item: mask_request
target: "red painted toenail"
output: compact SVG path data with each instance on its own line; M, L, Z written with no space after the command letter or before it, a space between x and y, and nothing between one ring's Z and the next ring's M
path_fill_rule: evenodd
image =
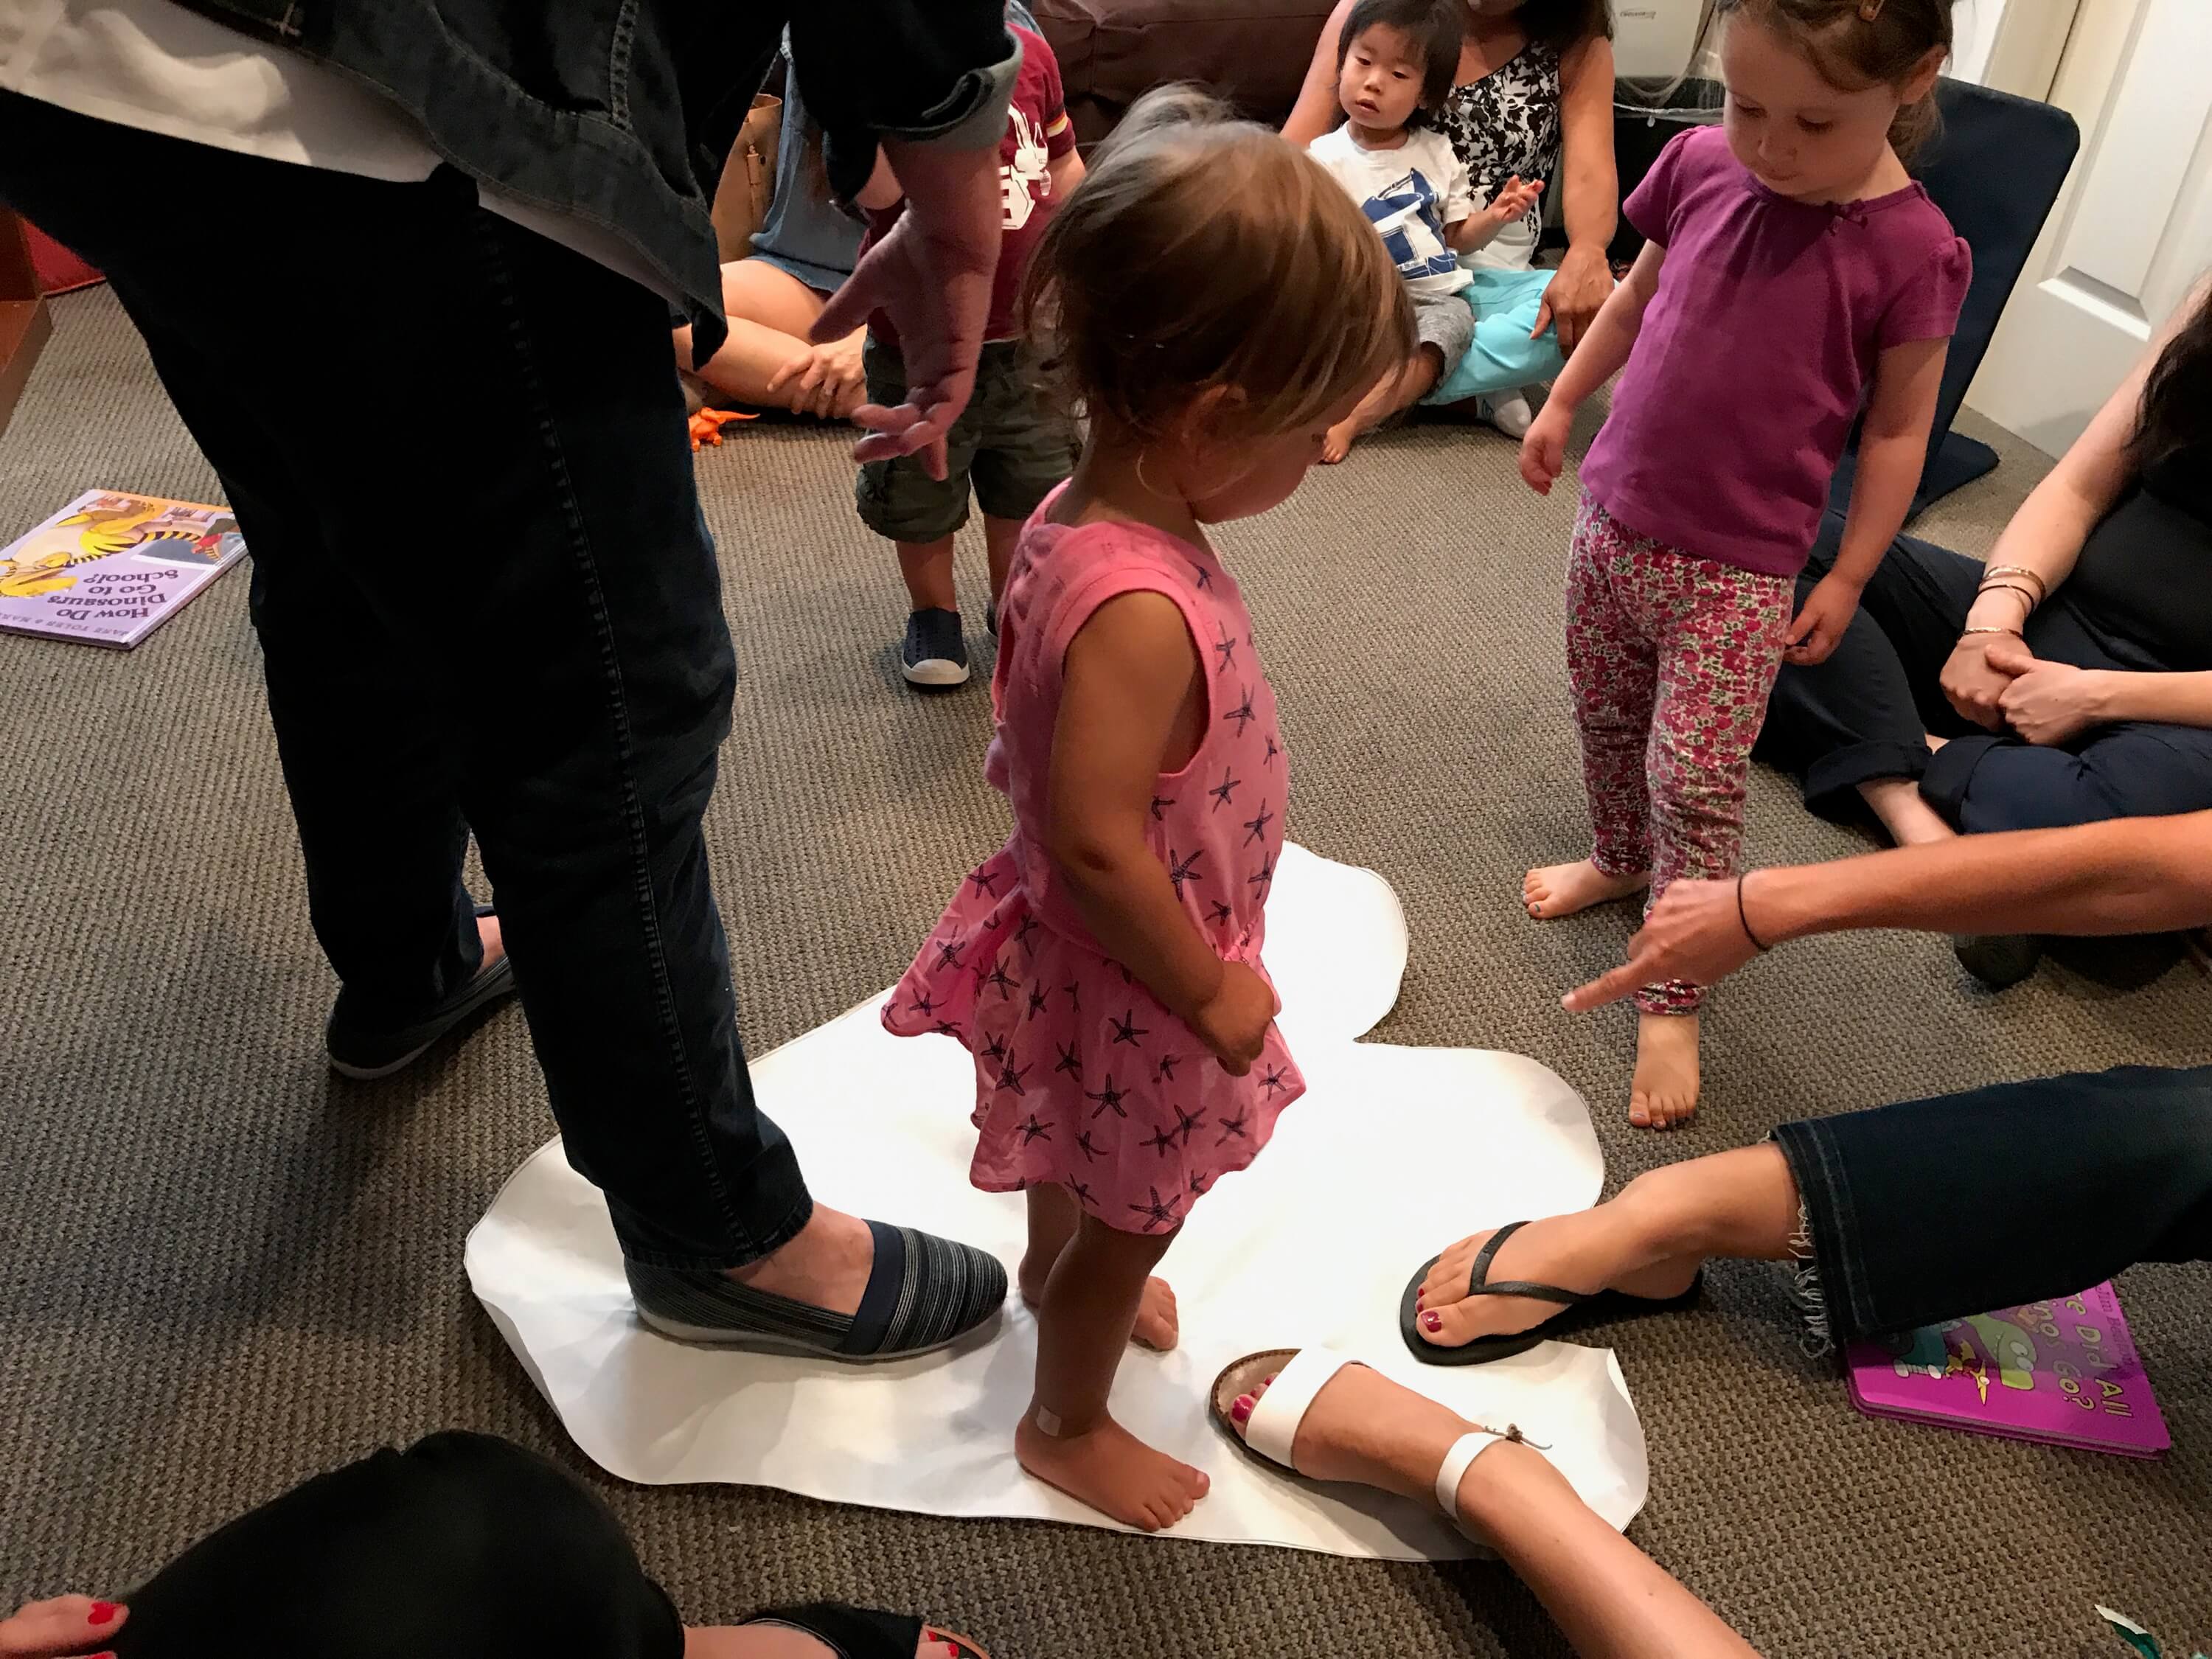
M93 1603L87 1614L88 1623L95 1626L101 1626L112 1622L120 1612L118 1605L110 1601L98 1601Z
M1241 1425L1248 1419L1253 1409L1254 1401L1250 1395L1240 1395L1233 1403L1231 1413L1233 1421Z
M1438 1332L1442 1329L1443 1321L1440 1314L1431 1311L1423 1315L1421 1320L1422 1326L1431 1333Z

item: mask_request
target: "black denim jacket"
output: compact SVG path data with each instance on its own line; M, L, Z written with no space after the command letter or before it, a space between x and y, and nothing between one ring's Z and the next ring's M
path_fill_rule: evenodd
M823 129L831 185L842 197L857 193L872 166L877 134L989 144L1000 137L1016 57L1000 0L183 0L194 12L331 66L384 94L422 123L434 149L464 173L617 232L686 301L702 360L723 340L719 268L708 209L723 161L789 27L793 61L808 107Z

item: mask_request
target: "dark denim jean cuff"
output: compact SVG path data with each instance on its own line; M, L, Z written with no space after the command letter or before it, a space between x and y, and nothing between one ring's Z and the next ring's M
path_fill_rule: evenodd
M1808 809L1824 817L1837 818L1855 813L1859 806L1858 785L1880 779L1920 779L1928 772L1933 758L1923 743L1906 743L1891 739L1877 739L1852 744L1822 755L1807 769L1803 793Z
M1922 779L1922 793L1929 805L1956 827L1961 824L1966 799L1975 770L1993 749L2014 740L1996 735L1978 734L1953 739L1929 757Z
M813 1204L793 1159L789 1176L796 1195L762 1200L757 1213L777 1215L780 1218L764 1231L741 1239L733 1237L719 1248L678 1237L609 1194L609 1209L623 1257L646 1265L678 1269L718 1272L749 1265L769 1255L797 1236L812 1218Z
M1814 1336L1834 1350L1880 1329L1869 1303L1869 1287L1851 1243L1856 1225L1846 1171L1836 1142L1824 1121L1816 1120L1783 1123L1771 1134L1790 1167L1800 1196L1800 1225L1796 1245L1799 1298Z

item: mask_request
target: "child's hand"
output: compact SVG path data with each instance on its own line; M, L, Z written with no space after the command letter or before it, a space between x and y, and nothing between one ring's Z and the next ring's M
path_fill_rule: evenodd
M1832 653L1857 609L1861 588L1831 574L1816 585L1795 618L1788 635L1784 660L1793 664L1813 665L1823 662Z
M1247 1075L1261 1050L1267 1032L1279 1006L1267 982L1244 963L1231 961L1224 963L1222 980L1212 997L1190 1018L1191 1028L1232 1076Z
M1526 483L1540 495L1547 495L1564 467L1565 444L1571 420L1556 400L1546 403L1524 436L1520 458L1520 471Z
M1493 233L1525 216L1536 204L1544 187L1543 180L1538 179L1523 183L1517 175L1510 176L1480 211L1479 215L1487 220Z

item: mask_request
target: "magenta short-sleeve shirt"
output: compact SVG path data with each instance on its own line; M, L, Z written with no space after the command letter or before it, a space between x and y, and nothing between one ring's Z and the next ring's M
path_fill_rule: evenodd
M1583 483L1611 515L1632 530L1689 553L1760 573L1794 575L1803 567L1827 501L1832 477L1884 349L1952 335L1972 276L1971 252L1917 182L1881 197L1836 204L1800 203L1768 189L1734 158L1723 128L1699 127L1673 139L1623 208L1632 226L1667 252L1658 285L1613 396L1610 414L1582 466Z

